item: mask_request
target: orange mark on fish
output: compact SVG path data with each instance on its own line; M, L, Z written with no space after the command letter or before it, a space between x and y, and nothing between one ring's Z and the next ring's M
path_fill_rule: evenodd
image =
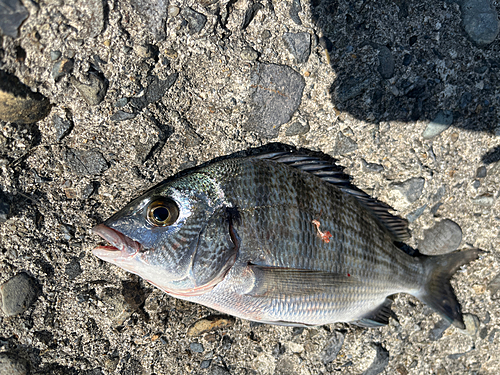
M328 243L330 242L330 238L332 238L333 237L331 233L328 231L322 232L319 228L321 224L320 223L318 220L314 220L313 219L312 224L316 226L316 230L318 235L323 241L323 242Z

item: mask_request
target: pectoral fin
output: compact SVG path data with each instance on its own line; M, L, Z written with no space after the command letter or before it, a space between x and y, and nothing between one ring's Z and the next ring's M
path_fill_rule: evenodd
M255 281L254 287L246 294L256 297L281 298L307 296L325 293L331 294L337 289L343 286L354 286L360 283L359 279L347 273L335 273L320 271L262 266L249 264L248 268L254 273Z

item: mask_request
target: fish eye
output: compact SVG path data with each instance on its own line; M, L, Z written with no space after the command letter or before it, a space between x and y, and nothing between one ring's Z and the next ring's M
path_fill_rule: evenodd
M165 198L160 198L155 200L150 203L147 209L147 219L152 225L157 226L168 226L173 224L178 218L179 214L179 210L177 204L173 200Z

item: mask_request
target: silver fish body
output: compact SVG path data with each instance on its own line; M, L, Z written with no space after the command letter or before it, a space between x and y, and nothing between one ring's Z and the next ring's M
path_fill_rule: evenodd
M428 304L457 326L463 327L462 314L449 281L454 272L462 265L478 257L479 250L471 250L434 257L411 256L396 247L394 242L408 238L406 223L388 212L389 207L373 200L347 182L339 168L319 158L302 154L277 154L260 157L235 158L223 160L195 170L179 178L168 180L139 197L94 230L113 245L97 247L93 254L140 276L170 295L201 304L231 315L259 322L290 325L318 325L337 322L352 322L364 326L386 325L391 312L389 295L408 292Z

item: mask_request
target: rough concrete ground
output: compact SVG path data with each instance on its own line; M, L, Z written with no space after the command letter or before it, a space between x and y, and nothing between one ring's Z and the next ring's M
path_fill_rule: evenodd
M2 300L0 320L0 373L48 374L416 374L496 374L500 372L499 282L500 266L500 124L499 47L496 2L436 0L350 1L214 1L100 1L51 0L8 2L18 8L1 7L0 69L11 77L0 82L1 103L24 103L27 87L49 99L48 115L34 124L29 122L44 110L26 114L22 104L17 117L9 117L1 106L0 159L0 279ZM467 331L450 327L436 314L412 297L397 295L393 308L400 319L380 329L365 329L339 324L302 330L221 319L202 323L222 326L205 334L189 327L216 312L171 298L139 279L95 258L90 251L99 241L89 230L140 193L173 173L219 156L276 141L324 152L338 158L360 188L392 206L411 221L412 247L424 238L424 231L445 218L456 222L462 230L461 247L480 247L489 253L456 274L453 284L466 315ZM14 75L23 83L6 85Z

